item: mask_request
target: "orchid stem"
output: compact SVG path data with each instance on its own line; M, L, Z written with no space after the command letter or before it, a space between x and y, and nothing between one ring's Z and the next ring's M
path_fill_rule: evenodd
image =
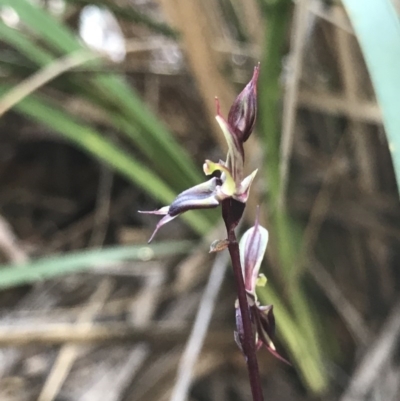
M258 365L253 331L251 323L250 312L248 304L240 260L239 244L238 244L234 228L227 228L228 237L229 243L228 247L231 259L237 288L237 292L242 319L244 336L242 344L243 352L245 354L248 370L250 383L253 399L253 401L264 401Z

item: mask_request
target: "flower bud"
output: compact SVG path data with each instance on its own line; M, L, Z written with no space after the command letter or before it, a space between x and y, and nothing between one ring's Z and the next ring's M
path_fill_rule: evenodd
M259 224L258 210L256 221L254 226L245 232L240 241L240 251L241 263L246 291L257 299L256 292L256 287L258 282L260 266L267 248L268 238L268 231Z
M228 117L228 123L241 143L244 143L249 137L253 130L255 124L257 109L257 92L256 88L259 72L259 64L254 69L253 77L240 94L238 95L231 108Z

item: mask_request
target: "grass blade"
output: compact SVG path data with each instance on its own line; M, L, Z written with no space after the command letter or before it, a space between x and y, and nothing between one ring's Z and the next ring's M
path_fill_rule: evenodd
M42 124L45 124L61 134L72 142L99 159L103 161L154 197L164 204L168 204L175 198L176 193L152 172L126 152L107 139L102 136L93 129L73 119L63 111L52 104L36 96L31 96L26 98L16 106L16 109ZM193 211L182 216L196 232L202 235L210 229L211 225L200 212ZM10 88L0 84L0 96L5 93Z
M281 128L279 108L282 95L282 90L280 81L283 53L291 11L291 0L279 0L270 5L266 0L268 11L268 22L266 30L266 47L267 51L262 62L259 83L259 108L258 119L260 130L263 135L267 152L265 173L268 181L268 204L271 235L276 238L275 242L281 271L284 281L290 288L285 290L287 298L284 302L277 289L269 288L259 288L260 298L277 306L274 310L283 340L293 356L308 389L315 394L322 394L328 389L328 379L325 371L321 369L322 361L321 338L318 331L318 317L307 300L307 296L303 287L301 277L293 278L293 270L297 262L297 257L302 241L302 229L279 204L279 197L282 184L280 180L280 148ZM293 330L297 335L293 337Z
M68 274L80 272L113 263L129 260L147 260L152 259L190 252L194 245L192 241L169 241L167 242L161 242L151 245L144 244L132 246L121 246L67 253L61 256L57 255L43 258L37 260L29 263L17 266L13 265L6 265L0 266L0 289L4 289L26 284L34 283L38 281L62 276Z
M398 104L400 89L400 22L391 0L369 0L360 2L359 0L342 0L353 26L364 56L371 78L379 104L382 110L385 129L388 137L389 147L392 157L399 190L400 188L400 116Z
M85 77L80 84L84 86L93 86L97 92L97 98L102 98L113 105L113 111L117 110L141 132L140 139L135 142L139 147L143 145L139 142L148 142L147 149L154 149L151 153L147 152L146 156L154 162L159 161L161 156L164 163L163 170L172 176L179 177L176 190L181 190L202 179L201 175L188 155L177 143L175 139L163 125L147 108L133 89L120 77L114 74L91 74L90 78ZM34 33L31 46L35 47L34 36L40 38L59 55L65 55L80 49L85 49L80 40L67 27L63 25L44 10L32 4L26 0L0 0L0 4L7 5L13 8L24 22ZM100 64L95 61L91 64L95 66Z

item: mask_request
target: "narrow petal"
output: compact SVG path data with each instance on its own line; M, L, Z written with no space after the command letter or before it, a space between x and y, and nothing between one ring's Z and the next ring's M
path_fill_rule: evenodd
M275 357L286 364L290 366L292 366L292 364L286 359L277 352L276 349L271 348L271 347L266 346L267 350Z
M157 232L158 232L159 228L171 221L178 216L171 216L167 214L167 215L162 218L158 223L153 233L148 241L149 244L153 239Z
M165 215L169 213L169 206L166 206L164 207L154 211L138 211L139 213L144 214L150 214L161 215Z

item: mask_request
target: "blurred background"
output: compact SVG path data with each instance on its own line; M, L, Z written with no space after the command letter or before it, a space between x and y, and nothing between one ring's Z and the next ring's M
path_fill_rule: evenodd
M213 401L251 400L245 361L233 339L235 288L227 253L208 254L209 243L224 236L219 209L185 214L161 229L151 247L146 244L159 218L136 213L140 210L152 210L168 204L180 191L205 180L201 170L204 159L224 159L227 150L222 134L215 123L215 95L219 98L224 116L260 60L261 72L258 85L259 111L256 129L245 148L248 173L259 168L240 231L253 224L257 205L261 206L261 223L269 230L270 240L262 269L269 282L258 294L263 304L274 304L277 349L294 364L289 368L262 349L258 354L266 400L398 400L400 389L400 306L398 294L400 279L400 209L396 176L400 178L398 94L400 90L400 35L397 0L307 0L0 0L0 401Z

